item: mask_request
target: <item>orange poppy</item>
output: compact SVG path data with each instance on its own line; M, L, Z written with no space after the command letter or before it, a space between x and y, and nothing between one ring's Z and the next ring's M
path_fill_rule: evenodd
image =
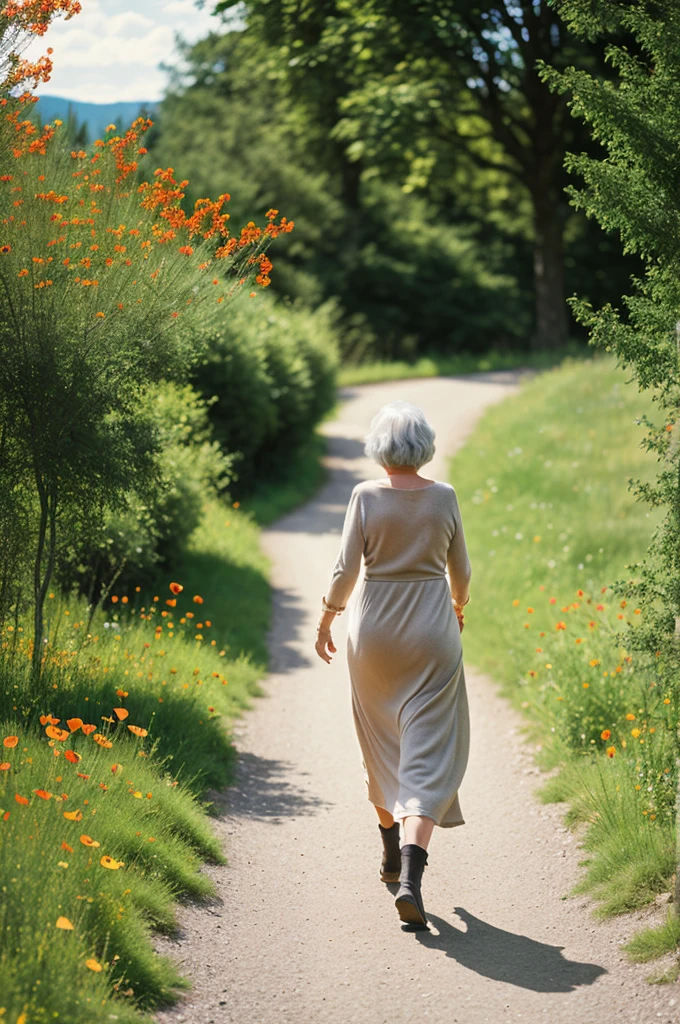
M5 771L9 770L11 766L10 762L3 762L1 763L0 764L0 771Z
M204 602L202 597L196 594L193 598L193 602L197 604L203 604Z
M82 834L80 837L80 842L87 847L98 848L100 845L99 841L93 840L88 834Z
M167 605L173 608L176 607L177 602L175 597L171 599L167 599L166 602Z
M102 734L97 733L92 737L99 745L105 748L110 748L114 745Z
M63 916L59 916L56 922L56 927L63 930L73 930L74 926L69 919Z
M36 789L34 791L36 795L45 800L48 800L52 798L52 794L44 789Z
M53 725L46 726L46 735L50 738L62 742L66 740L70 734L67 730L60 729Z
M85 735L89 735L96 730L97 726L89 724L84 724L82 727L82 731Z
M127 728L135 735L139 737L145 737L148 735L148 731L144 728L134 725L128 724Z
M184 588L181 584L174 582L170 582L169 588L173 594L177 595L182 592Z
M15 797L16 802L22 805L28 805L30 801L26 798L17 793L16 792Z
M62 849L68 852L73 853L74 851L72 847L67 843L63 840L61 844L61 849Z
M72 763L77 763L82 759L80 754L70 749L66 749L64 753L65 758Z
M43 726L48 724L53 725L59 724L60 720L59 718L55 718L50 715L40 715L40 722Z
M80 777L87 780L88 779L90 778L90 775L79 772L75 773Z
M7 748L13 748L17 746L18 742L18 737L13 735L12 736L8 736L3 739L3 745Z
M101 866L110 870L118 870L122 866L123 862L118 862L114 859L107 855L101 856L100 862Z
M91 970L96 972L100 972L103 970L102 965L95 960L91 958L85 961L85 966Z
M65 819L78 822L83 818L82 811L78 810L76 811L67 811L62 813Z
M114 712L119 720L123 720L127 718L129 714L128 710L124 708L113 708Z
M83 723L82 719L76 717L74 718L68 719L66 723L70 730L72 732L76 731L82 727Z

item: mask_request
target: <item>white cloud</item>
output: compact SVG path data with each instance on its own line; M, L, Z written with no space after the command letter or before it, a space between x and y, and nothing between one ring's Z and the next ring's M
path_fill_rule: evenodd
M83 0L83 12L68 21L60 20L53 22L46 36L32 43L25 56L35 59L50 45L53 49L54 70L50 82L38 88L38 95L57 95L88 102L101 102L157 100L163 95L168 76L159 68L160 63L172 64L176 54L174 43L176 32L190 42L197 40L219 25L219 21L209 13L211 3L203 11L197 8L194 0L95 0Z

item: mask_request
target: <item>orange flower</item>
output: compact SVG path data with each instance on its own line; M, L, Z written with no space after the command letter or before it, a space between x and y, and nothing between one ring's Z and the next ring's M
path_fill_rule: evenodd
M113 708L114 711L119 720L123 720L127 718L129 714L128 710L124 708Z
M101 866L110 870L118 870L122 866L123 862L118 862L111 857L106 855L101 857L100 862Z
M614 757L616 750L615 746L611 746L607 748L606 752L609 757Z
M62 813L65 819L78 822L83 818L82 811L77 810L75 811L67 811Z
M76 717L74 718L68 719L66 723L69 728L71 732L75 732L83 726L83 722L81 718Z
M193 598L193 602L200 605L204 603L204 601L202 597L196 594Z
M113 746L112 742L107 739L105 735L98 733L94 733L93 739L101 746L107 749L111 748Z
M128 724L127 728L135 735L139 737L146 737L149 731L144 728L134 725Z
M96 726L89 724L84 724L82 727L82 731L85 735L89 735L96 730Z
M181 584L174 582L169 583L169 588L174 595L177 595L182 592L184 588Z
M5 771L10 770L11 766L10 762L3 762L1 763L0 764L0 771Z
M18 742L18 737L14 735L4 737L3 741L3 745L7 748L13 748L17 746Z
M98 848L101 844L97 841L92 839L89 835L85 834L81 834L80 838L80 842L84 845L88 847L94 848Z
M29 804L29 800L25 797L24 797L17 793L16 792L15 797L16 802L22 805L27 805Z
M73 848L67 843L63 840L61 844L61 849L66 851L72 853L74 852Z
M59 718L55 718L50 715L41 715L39 720L42 726L49 724L54 725L59 724L60 720Z
M85 966L91 970L95 972L101 972L103 969L101 964L93 959L91 958L85 961Z
M58 916L55 926L60 929L65 930L73 930L74 926L69 919L63 916Z
M175 608L177 603L176 598L171 598L173 599L167 599L165 603L169 606Z
M606 729L601 732L601 739L606 741L606 740L610 739L611 735L611 731L608 729Z
M70 734L67 730L57 728L56 726L50 725L46 727L45 733L48 737L57 741L62 742L68 738Z
M52 794L44 789L36 789L34 791L37 796L45 800L48 800L52 798Z

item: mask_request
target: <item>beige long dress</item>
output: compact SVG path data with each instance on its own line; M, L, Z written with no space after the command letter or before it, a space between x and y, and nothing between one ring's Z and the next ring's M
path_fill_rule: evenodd
M409 490L376 481L365 481L354 486L346 513L340 550L325 599L334 607L344 607L353 591L364 559L365 575L349 609L347 651L354 721L361 751L369 801L388 810L397 820L413 814L431 817L441 828L464 824L458 793L467 765L469 753L469 715L460 631L445 570L463 593L472 576L455 488L441 481Z

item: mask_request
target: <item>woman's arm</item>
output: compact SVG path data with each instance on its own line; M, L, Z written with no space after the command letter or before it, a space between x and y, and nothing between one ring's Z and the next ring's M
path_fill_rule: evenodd
M354 487L345 515L340 550L331 575L331 579L324 600L326 606L319 621L317 632L316 651L323 660L331 662L325 646L333 653L336 649L330 636L330 627L336 615L344 610L354 588L361 566L361 561L364 550L364 538L358 490Z
M359 493L355 486L349 501L345 516L339 554L332 571L331 579L325 596L327 604L343 610L353 590L360 571L365 542L364 538Z
M449 574L449 581L453 600L459 605L465 604L469 596L469 586L471 578L471 567L466 545L460 509L454 491L454 508L455 532L450 544L447 555L447 566Z

